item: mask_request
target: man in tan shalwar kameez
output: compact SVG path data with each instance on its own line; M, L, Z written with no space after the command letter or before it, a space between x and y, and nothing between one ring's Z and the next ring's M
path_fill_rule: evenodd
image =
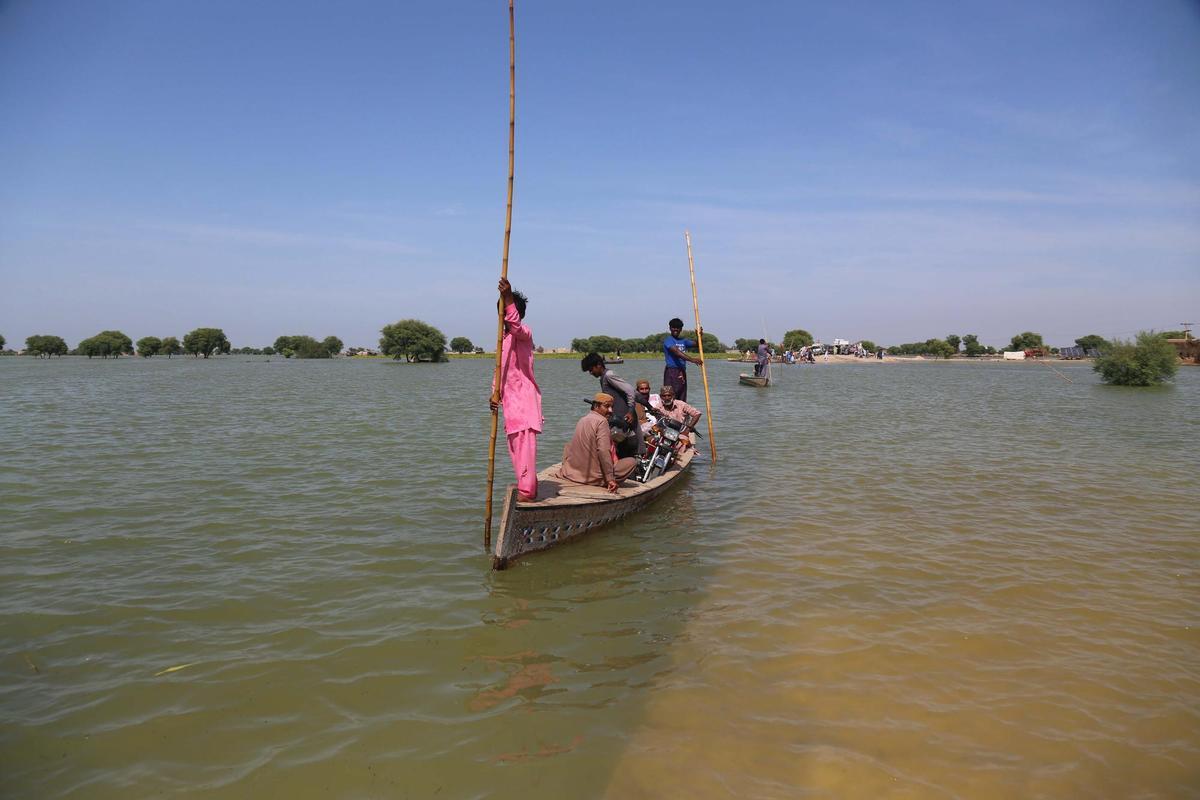
M562 478L579 484L604 486L609 492L616 492L620 481L628 477L636 467L636 458L617 459L609 428L609 416L612 412L613 396L602 392L593 397L591 409L577 424L573 437L564 447L562 463L559 473Z

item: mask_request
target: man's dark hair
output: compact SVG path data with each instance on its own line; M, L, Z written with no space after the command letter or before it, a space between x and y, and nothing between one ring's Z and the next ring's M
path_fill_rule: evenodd
M683 328L683 323L681 319L677 318L674 318L669 321L668 326L669 329L679 328Z
M517 291L513 291L512 293L515 306L520 318L524 319L528 300L526 296L521 292Z
M760 337L759 343L762 344L766 344L766 340L761 338Z
M603 357L598 353L594 352L590 352L581 359L581 370L586 372L591 370L595 366L605 364Z

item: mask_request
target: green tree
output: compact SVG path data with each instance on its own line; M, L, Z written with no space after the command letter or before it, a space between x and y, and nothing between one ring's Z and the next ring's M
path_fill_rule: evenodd
M300 337L288 336L278 336L273 345L274 351L282 355L286 358L290 358L294 353L294 340Z
M734 342L734 346L739 352L754 351L758 344L758 338L737 338Z
M113 330L103 331L97 336L105 339L111 343L113 357L118 357L123 354L128 355L134 355L135 351L134 345L132 339L121 331Z
M79 353L90 357L99 356L106 359L110 357L117 358L122 354L132 355L134 351L134 346L131 338L119 331L113 330L106 330L80 342L78 349Z
M965 355L970 358L976 358L985 352L985 348L979 343L977 334L965 334L962 340Z
M473 352L474 346L468 338L460 336L452 339L449 346L452 351L459 354Z
M803 347L813 344L814 338L808 331L801 329L797 329L788 331L784 334L782 345L784 349L791 350L797 350Z
M27 337L25 349L27 354L32 355L49 357L53 355L61 356L67 353L69 349L66 343L61 337L50 335L36 335Z
M926 341L924 353L936 357L945 358L949 358L957 352L947 340L933 338Z
M6 343L6 340L3 335L0 335L0 350L3 350Z
M1152 331L1140 331L1133 342L1125 340L1114 340L1095 362L1093 368L1106 384L1128 386L1149 386L1158 384L1173 377L1178 369L1179 358L1174 346L1160 335Z
M1186 339L1184 331L1165 331L1158 334L1165 339Z
M331 355L328 349L320 342L309 336L303 335L291 337L292 351L292 356L301 359L316 359L329 358Z
M422 321L414 319L405 319L385 326L381 330L380 348L383 354L392 356L396 360L402 357L407 361L446 361L445 349L446 345L446 337L440 330Z
M907 343L888 347L887 352L894 355L925 355L943 358L949 358L955 352L948 342L942 339L932 338L922 342Z
M144 357L151 357L157 354L162 348L162 340L156 337L150 336L141 338L137 342L137 350L138 354Z
M1074 340L1075 344L1085 349L1095 349L1099 351L1107 349L1109 344L1105 338L1095 334L1090 334Z
M632 353L645 351L645 342L644 338L630 338L626 339L622 339L620 349L624 352Z
M327 336L321 343L323 348L327 351L330 356L334 356L339 354L343 350L344 344L342 340L335 336Z
M582 353L592 352L591 342L589 338L574 338L571 342L571 349L573 352Z
M215 353L228 354L232 348L222 329L214 328L197 328L185 335L182 343L184 352L197 356L202 356L206 359Z
M1040 334L1028 331L1012 336L1009 350L1014 351L1036 348L1045 348L1043 338Z
M169 358L173 355L182 353L182 348L177 338L172 336L162 338L159 354L166 354Z
M590 338L591 347L593 351L601 353L611 353L620 348L623 341L621 338L607 335L595 335Z
M957 334L950 334L945 337L945 340L953 350L955 355L958 353L959 344L963 341Z
M267 346L262 349L262 354L270 356L275 354L275 349L271 346Z
M870 340L862 340L860 343L863 349L869 353L874 353L878 348L877 344Z
M76 347L75 354L87 356L90 359L95 356L100 356L107 357L107 347L103 346L94 336L80 341Z

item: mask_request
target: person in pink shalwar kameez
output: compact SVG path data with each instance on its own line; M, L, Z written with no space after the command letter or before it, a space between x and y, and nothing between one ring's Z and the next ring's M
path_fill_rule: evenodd
M513 291L509 282L501 277L498 287L504 307L505 332L503 336L500 375L502 389L498 404L494 393L490 405L493 412L502 404L504 409L504 422L509 452L516 475L519 499L534 500L537 494L537 436L542 431L543 423L540 391L534 375L533 362L533 344L531 331L523 322L527 300L523 294Z

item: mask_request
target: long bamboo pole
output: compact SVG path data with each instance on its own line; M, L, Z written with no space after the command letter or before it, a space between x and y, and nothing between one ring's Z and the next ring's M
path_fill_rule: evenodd
M695 315L698 345L701 361L701 372L705 396L707 425L712 459L715 464L717 460L717 452L713 429L713 416L706 370L707 366L703 348L703 332L698 305L698 299L694 269L694 264L689 231L685 230L685 237L686 241Z
M515 20L513 0L508 0L510 37L509 50L510 78L509 108L508 165L507 198L503 246L501 279L507 278L511 231L514 175L515 105ZM498 430L498 409L493 409L491 417L484 538L485 551L491 548L491 534L496 443ZM504 308L502 300L498 300L498 323L492 399L494 404L501 401L503 384L501 372L501 363L504 328Z

